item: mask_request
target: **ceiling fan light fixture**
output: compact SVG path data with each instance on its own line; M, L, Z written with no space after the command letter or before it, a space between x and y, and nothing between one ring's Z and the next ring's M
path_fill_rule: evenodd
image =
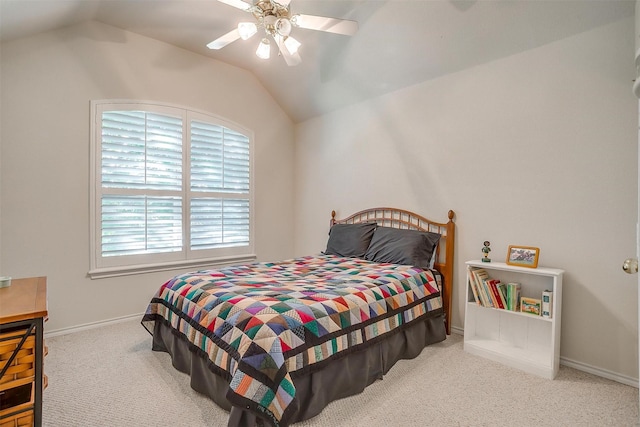
M297 53L298 49L300 48L301 44L299 41L294 38L289 36L284 40L284 44L290 54L294 54Z
M270 55L270 43L268 39L267 38L263 38L260 43L256 51L256 54L259 58L264 59L269 59Z
M292 25L288 18L279 18L275 23L274 27L276 32L280 35L284 37L287 37L291 33Z
M304 18L299 14L295 14L290 17L290 23L294 26L299 27L304 22Z
M247 22L242 22L238 24L238 31L240 35L240 37L244 40L246 40L253 36L253 35L257 33L257 27L255 23Z

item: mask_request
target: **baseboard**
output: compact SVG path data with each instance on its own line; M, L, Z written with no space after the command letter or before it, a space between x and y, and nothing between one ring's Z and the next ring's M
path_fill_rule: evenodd
M94 322L89 323L71 327L63 328L55 330L49 331L45 331L45 338L69 334L87 330L93 329L111 324L121 323L122 322L129 321L135 318L141 319L144 313L139 313L131 315L115 318Z
M451 326L451 333L454 333L458 335L464 335L464 329L459 327L453 326Z
M639 388L639 379L623 375L604 369L596 367L580 362L566 358L560 356L560 364L569 367L592 374L608 379L627 385L637 388Z

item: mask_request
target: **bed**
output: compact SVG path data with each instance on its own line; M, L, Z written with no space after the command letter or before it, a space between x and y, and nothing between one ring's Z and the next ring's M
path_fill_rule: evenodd
M191 388L208 396L221 407L229 411L228 427L266 426L283 427L318 415L331 401L359 393L387 373L398 360L417 357L425 346L444 340L450 329L455 225L453 211L448 211L448 222L436 222L406 210L374 207L338 220L332 211L326 251L319 254L277 262L265 262L200 271L176 276L164 283L152 298L141 323L152 334L152 350L169 352L175 368L190 375Z

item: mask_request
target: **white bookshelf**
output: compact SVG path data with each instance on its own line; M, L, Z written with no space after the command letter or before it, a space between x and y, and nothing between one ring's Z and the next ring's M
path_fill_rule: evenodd
M550 379L555 378L559 368L562 289L563 270L554 268L530 268L513 266L497 262L484 262L479 261L467 261L464 339L464 350L470 353L491 359L515 368ZM548 318L508 310L485 307L477 304L469 284L469 269L484 268L492 279L498 279L503 283L516 282L521 284L521 296L541 299L543 290L553 290L552 309L552 317Z

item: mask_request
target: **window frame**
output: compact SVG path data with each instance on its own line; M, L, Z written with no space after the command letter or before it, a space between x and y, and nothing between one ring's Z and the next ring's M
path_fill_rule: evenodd
M251 130L211 113L176 105L151 101L109 99L105 100L92 100L90 104L90 237L90 268L88 275L93 279L176 269L249 262L255 261L254 204L254 135ZM169 195L179 195L182 201L182 250L174 252L106 257L102 257L102 199L103 191L101 179L102 169L102 112L115 110L131 111L135 110L169 115L181 118L183 123L182 134L182 189ZM242 134L249 139L249 192L243 199L249 200L249 244L245 246L235 246L201 250L192 250L190 243L190 199L202 197L202 192L191 190L190 153L191 148L190 131L192 120L204 122L223 127ZM237 193L230 193L229 198L237 197Z

